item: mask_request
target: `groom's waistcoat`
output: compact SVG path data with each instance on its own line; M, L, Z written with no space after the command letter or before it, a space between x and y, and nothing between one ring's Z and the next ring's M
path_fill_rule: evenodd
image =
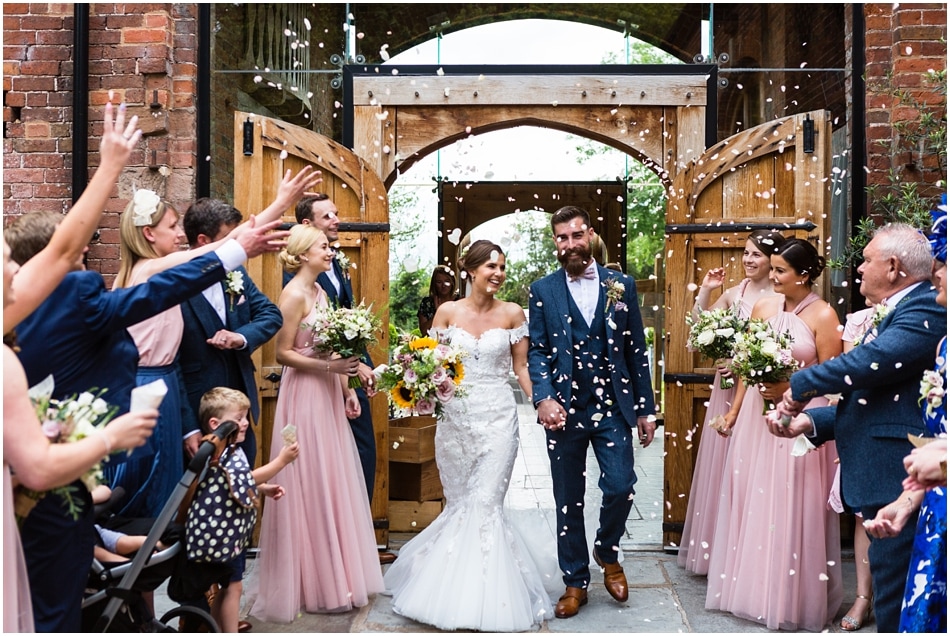
M596 312L589 327L573 299L569 294L568 299L570 311L573 347L574 351L571 376L573 381L572 394L572 406L583 409L593 400L602 402L613 401L614 397L609 380L610 376L605 324L602 312Z

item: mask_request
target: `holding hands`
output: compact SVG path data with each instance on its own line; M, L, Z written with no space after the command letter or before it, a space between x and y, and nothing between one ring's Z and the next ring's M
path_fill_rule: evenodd
M561 404L556 400L551 397L540 402L537 408L538 416L538 420L545 429L552 430L562 430L566 425L566 419L567 413Z

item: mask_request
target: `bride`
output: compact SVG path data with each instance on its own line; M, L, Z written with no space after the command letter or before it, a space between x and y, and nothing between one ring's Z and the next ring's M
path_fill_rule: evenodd
M466 298L441 304L433 320L433 329L468 351L463 382L467 394L448 403L436 434L436 459L447 503L438 519L400 549L398 559L385 574L386 587L392 594L395 613L446 630L472 629L482 631L509 632L530 630L554 613L540 574L526 546L502 510L519 443L517 406L508 381L509 370L513 370L524 393L531 396L531 384L527 370L528 331L523 310L519 305L494 298L505 279L505 258L500 247L486 240L475 241L459 261L459 267L469 279L471 294Z

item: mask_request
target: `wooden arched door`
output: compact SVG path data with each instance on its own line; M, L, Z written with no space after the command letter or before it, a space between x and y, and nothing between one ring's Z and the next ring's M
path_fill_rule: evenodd
M688 331L685 320L696 296L687 286L700 283L706 271L714 267L725 267L728 274L724 288L737 284L743 277L741 256L748 233L761 227L775 227L786 235L809 239L823 255L830 223L831 183L831 125L827 111L816 111L775 120L731 137L707 150L676 173L668 199L665 305L667 309L665 364L665 420L664 513L663 534L665 547L678 546L687 508L693 469L700 439L714 371L710 361L686 350ZM820 278L823 298L829 298L829 275ZM804 143L803 126L814 127L815 134L808 144Z
M295 173L310 164L322 172L323 181L316 190L328 194L337 206L341 221L339 237L340 247L355 266L351 273L355 298L363 300L380 314L382 326L388 325L389 275L388 266L389 236L387 191L379 177L352 151L329 138L279 120L243 112L236 112L234 122L234 205L246 214L264 209L274 198L283 173L288 169ZM371 406L377 449L376 480L372 508L378 543L384 547L388 542L388 407L385 396L381 394L371 399ZM274 341L270 341L255 353L261 402L261 420L257 432L261 450L258 457L268 457L281 367L276 361ZM270 299L276 302L282 287L282 271L275 255L269 254L249 262L248 270L255 282ZM374 361L386 361L388 357L388 330L383 328L378 345L369 353ZM293 208L284 211L284 221L295 222ZM245 124L249 122L249 130L245 134Z

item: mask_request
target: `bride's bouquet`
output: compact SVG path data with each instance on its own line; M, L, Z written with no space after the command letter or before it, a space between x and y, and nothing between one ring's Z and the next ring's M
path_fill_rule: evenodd
M101 396L106 390L92 390L61 400L51 398L54 388L53 376L47 378L29 390L29 397L41 424L43 433L51 443L72 443L98 433L118 412L118 407L109 405ZM37 491L18 485L15 494L15 515L20 524L37 503L50 492L59 495L63 498L67 513L76 521L83 513L83 499L79 497L78 486L66 485L46 491ZM104 481L101 463L97 463L80 476L80 480L87 490L91 491Z
M732 361L733 372L748 386L760 383L768 383L788 380L792 373L799 368L798 362L793 358L791 350L792 339L787 333L778 333L770 327L766 321L759 319L749 319L746 330L739 333L736 339ZM772 405L766 400L763 413L767 412Z
M690 330L687 344L690 350L699 352L705 357L716 361L731 358L736 340L736 334L745 330L747 322L739 316L737 307L702 311L694 321L692 315L688 315L686 320ZM734 379L730 377L720 377L720 389L728 389L734 387Z
M362 303L354 308L338 307L325 307L318 311L314 321L303 325L313 332L313 349L318 352L327 353L335 353L344 358L363 355L366 349L377 342L380 325L379 318L372 311L371 307L365 307ZM351 376L348 382L349 388L357 388L362 385L358 376Z
M464 350L441 339L403 335L393 353L391 363L375 368L378 389L387 392L390 403L398 412L420 415L434 415L438 418L442 417L444 405L456 397L464 396L464 389L459 386L465 374L462 359L468 354Z

